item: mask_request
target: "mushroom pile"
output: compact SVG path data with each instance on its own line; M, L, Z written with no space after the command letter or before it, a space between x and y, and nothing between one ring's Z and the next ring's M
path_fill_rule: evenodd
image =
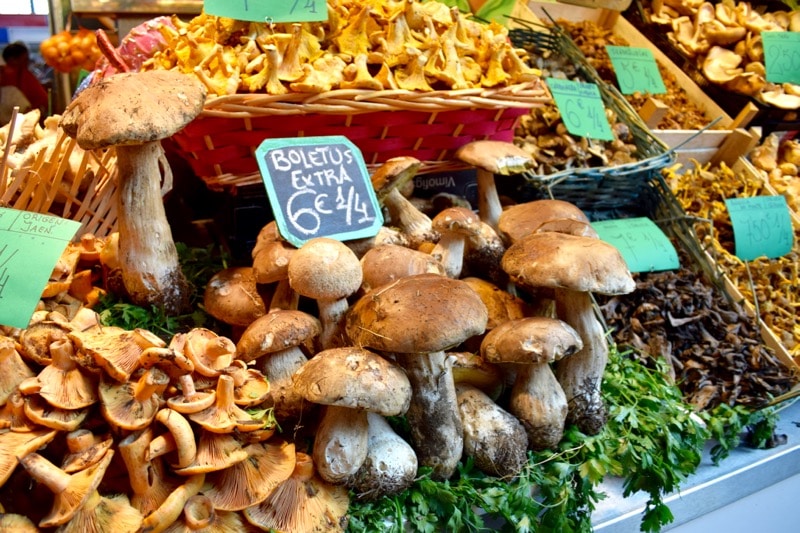
M0 356L5 368L0 389L0 503L6 511L0 518L0 530L24 531L23 526L68 532L105 531L133 532L142 531L343 531L350 498L343 487L332 485L319 477L312 458L293 442L276 434L275 422L269 417L271 386L259 369L238 358L234 341L199 326L164 340L147 330L102 326L91 306L97 294L81 291L85 271L95 282L113 274L115 239L84 239L68 246L27 329L4 328L0 340Z
M345 527L350 496L368 501L406 490L426 467L434 479L449 480L465 457L489 475L512 479L527 463L527 450L556 448L568 423L597 434L606 420L599 387L607 355L606 341L591 304L590 293L619 294L633 290L633 281L618 251L599 240L582 212L567 202L546 199L501 209L492 176L521 171L532 162L512 143L478 140L462 149L457 156L480 168L478 211L453 205L430 217L399 191L421 165L411 157L389 161L372 175L388 221L375 237L344 242L317 236L297 248L282 239L273 222L262 228L252 252L252 266L231 266L214 274L204 290L205 309L227 327L225 332L196 327L163 339L146 330L99 325L88 296L68 296L77 274L66 274L25 330L4 330L0 351L10 370L3 390L0 437L6 485L0 491L0 505L44 528L57 527L64 531L109 530L86 521L111 520L120 531L182 531L217 525L228 530L341 531ZM65 251L78 257L64 272L90 270L94 282L110 287L120 266L115 239L85 239ZM32 508L18 485L31 480L53 510Z
M761 33L767 31L797 31L800 26L800 11L764 11L755 9L750 2L724 0L718 3L704 2L696 0L654 0L645 3L645 11L650 22L664 28L671 43L683 56L692 59L708 81L730 91L751 96L768 105L784 109L800 109L800 86L790 83L775 84L766 80L766 71Z
M779 194L784 196L790 209L796 213L800 211L800 141L788 138L783 138L776 133L772 133L763 139L761 144L755 147L747 156L754 166L765 175L765 179L775 190Z

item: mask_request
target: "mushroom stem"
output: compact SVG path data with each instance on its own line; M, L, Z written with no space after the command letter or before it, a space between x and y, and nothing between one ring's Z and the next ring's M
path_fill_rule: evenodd
M360 409L355 409L333 405L327 405L315 434L312 456L318 472L321 477L331 483L340 484L345 482L356 473L363 463L367 454L368 432L367 411Z
M337 299L318 299L317 301L320 321L322 326L322 331L319 337L320 346L324 349L334 348L344 346L346 343L344 331L344 323L349 304L346 298L341 298Z
M396 189L396 188L390 190L383 198L383 203L389 214L392 225L396 226L409 237L409 247L416 248L424 242L437 242L438 236L432 227L432 220L424 213L418 209L405 197Z
M419 464L433 468L432 475L437 479L449 479L454 472L463 452L463 439L462 424L459 414L451 362L443 351L426 354L407 354L395 353L396 358L406 372L412 387L412 396L407 416L411 431L411 439L418 456Z
M166 216L159 184L162 171L169 171L160 142L153 141L140 145L116 146L120 182L118 195L119 253L124 285L134 304L161 307L169 314L177 314L188 306L189 286L179 266L177 252Z
M305 401L301 395L294 390L292 382L292 375L308 361L300 347L293 347L263 356L259 360L260 371L268 378L270 385L270 393L273 401L275 417L279 420L294 419L300 415Z
M189 529L193 531L205 528L213 522L215 515L215 511L212 503L210 499L203 495L198 494L189 498L184 506L183 510L186 524Z
M169 383L169 376L154 367L144 373L134 386L133 391L133 397L140 402L145 402L154 395L159 395L165 390Z
M608 360L608 349L602 325L595 315L592 304L591 293L564 289L556 289L555 295L557 316L569 324L577 331L584 343L583 348L574 354L558 362L556 368L556 376L566 396L568 404L567 422L576 424L580 430L589 435L598 434L606 422L606 412L600 392L603 373Z
M445 272L447 276L456 279L460 277L462 269L465 250L465 239L463 235L456 234L452 234L448 232L440 232L441 235L439 240L430 254L443 265Z
M164 425L175 440L178 456L177 468L183 468L194 462L196 455L196 444L193 430L188 420L178 412L168 408L159 411L155 419Z
M32 478L43 484L55 494L59 494L66 490L70 483L71 476L55 465L37 453L33 452L20 459L20 461Z
M478 209L482 221L489 225L492 229L497 230L499 217L502 212L502 205L496 187L494 173L488 170L481 168L477 168L477 187L479 192L478 199Z
M523 425L528 435L528 444L531 449L538 450L553 448L559 443L563 435L568 406L565 394L558 382L548 363L527 365L520 365L511 393L509 409Z

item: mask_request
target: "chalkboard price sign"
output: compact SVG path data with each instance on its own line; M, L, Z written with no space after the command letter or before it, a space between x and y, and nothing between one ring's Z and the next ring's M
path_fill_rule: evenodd
M384 221L360 150L344 136L324 136L297 138L272 139L264 140L255 152L276 223L283 238L298 247L314 237L328 237L344 241L375 236Z

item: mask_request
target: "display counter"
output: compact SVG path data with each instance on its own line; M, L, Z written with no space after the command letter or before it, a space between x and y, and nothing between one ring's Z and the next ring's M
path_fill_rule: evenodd
M796 499L800 485L800 402L794 401L781 408L776 434L786 434L787 443L771 449L762 450L740 447L732 451L729 457L714 466L710 453L712 443L708 445L702 462L695 473L684 482L680 490L665 497L664 502L674 515L674 522L664 529L684 533L692 533L696 531L724 531L731 533L742 531L762 531L767 532L790 531L796 528ZM604 481L599 488L608 498L598 503L593 517L594 531L600 533L629 533L639 532L647 495L641 492L623 498L622 479L615 478Z

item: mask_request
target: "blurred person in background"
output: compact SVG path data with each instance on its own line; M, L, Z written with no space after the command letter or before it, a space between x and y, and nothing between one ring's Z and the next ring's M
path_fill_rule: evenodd
M13 112L14 107L18 107L18 114L27 113L31 108L31 104L22 92L14 86L9 85L0 87L0 128L10 122Z
M30 59L28 47L23 42L15 42L7 45L2 52L4 64L0 69L0 86L13 86L20 90L30 103L31 109L39 109L42 113L42 117L46 116L48 109L48 95L46 89L29 68Z

